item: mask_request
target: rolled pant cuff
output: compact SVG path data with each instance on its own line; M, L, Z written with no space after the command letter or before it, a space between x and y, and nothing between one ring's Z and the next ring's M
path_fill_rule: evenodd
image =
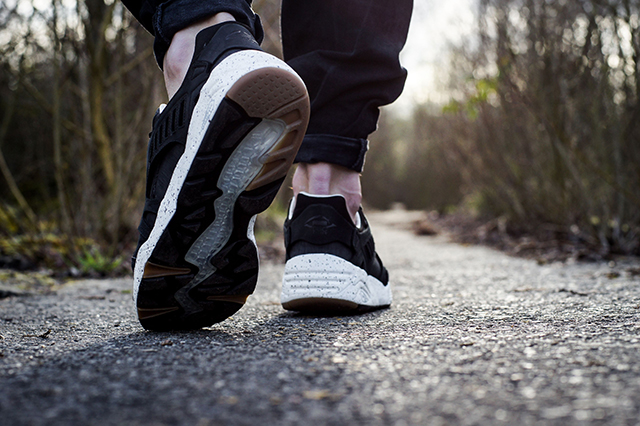
M191 25L204 20L218 13L225 12L230 13L238 22L247 26L255 37L258 43L262 42L264 35L259 17L252 10L250 4L244 1L230 0L220 0L213 2L208 2L200 0L171 0L157 6L152 19L155 38L154 43L154 53L158 64L162 70L164 57L175 33Z
M300 149L295 160L298 163L316 163L323 162L341 166L357 172L362 172L365 160L365 156L368 149L368 140L343 137L333 135L313 134L305 136Z

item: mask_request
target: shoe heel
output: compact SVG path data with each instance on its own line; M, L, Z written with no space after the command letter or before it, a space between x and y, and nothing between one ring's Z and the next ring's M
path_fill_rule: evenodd
M321 312L364 311L389 306L391 302L391 294L385 286L373 277L368 276L366 272L347 261L336 256L321 253L297 256L287 262L284 274L281 303L284 309L305 312Z
M284 177L292 165L305 133L309 118L310 110L308 94L303 82L294 74L286 69L274 68L263 68L254 71L244 76L229 90L227 97L239 105L250 117L254 117L280 121L285 124L285 129L281 138L268 152L261 157L263 168L245 190L250 191L276 181Z

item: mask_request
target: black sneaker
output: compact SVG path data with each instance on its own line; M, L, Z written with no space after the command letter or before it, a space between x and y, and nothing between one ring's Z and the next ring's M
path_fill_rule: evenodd
M140 321L144 328L154 330L196 329L224 320L238 310L255 288L258 271L257 249L253 235L254 216L268 207L276 194L299 148L308 122L309 100L304 84L294 71L281 60L261 51L249 31L238 23L224 23L201 31L197 36L195 52L183 84L168 104L156 114L150 138L148 156L146 201L140 227L140 241L133 259L134 275L133 294Z
M346 201L342 195L320 196L301 193L292 202L284 228L286 252L286 261L281 299L284 309L313 313L352 312L366 311L386 307L391 304L392 298L388 280L388 274L376 252L369 225L361 209L357 213L358 224L354 225L346 206Z

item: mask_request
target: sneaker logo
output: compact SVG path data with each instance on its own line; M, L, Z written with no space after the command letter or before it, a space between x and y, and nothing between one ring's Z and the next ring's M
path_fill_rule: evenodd
M230 33L225 37L225 41L233 41L234 38L244 35L244 33L240 30L236 30Z
M312 232L321 234L326 235L332 228L336 228L336 225L327 218L321 215L317 215L307 220L305 224L304 223L305 228L309 228Z
M234 41L242 39L242 41L247 42L251 44L255 44L255 40L248 34L247 33L240 30L236 30L236 31L230 33L225 37L225 41L228 42L234 42Z

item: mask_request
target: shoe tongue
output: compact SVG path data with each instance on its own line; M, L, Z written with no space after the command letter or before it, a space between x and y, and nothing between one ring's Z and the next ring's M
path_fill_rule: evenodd
M295 202L294 211L292 217L294 217L304 211L307 207L318 204L331 206L342 216L350 222L352 221L346 205L346 199L341 194L329 195L315 195L303 193L299 193Z

